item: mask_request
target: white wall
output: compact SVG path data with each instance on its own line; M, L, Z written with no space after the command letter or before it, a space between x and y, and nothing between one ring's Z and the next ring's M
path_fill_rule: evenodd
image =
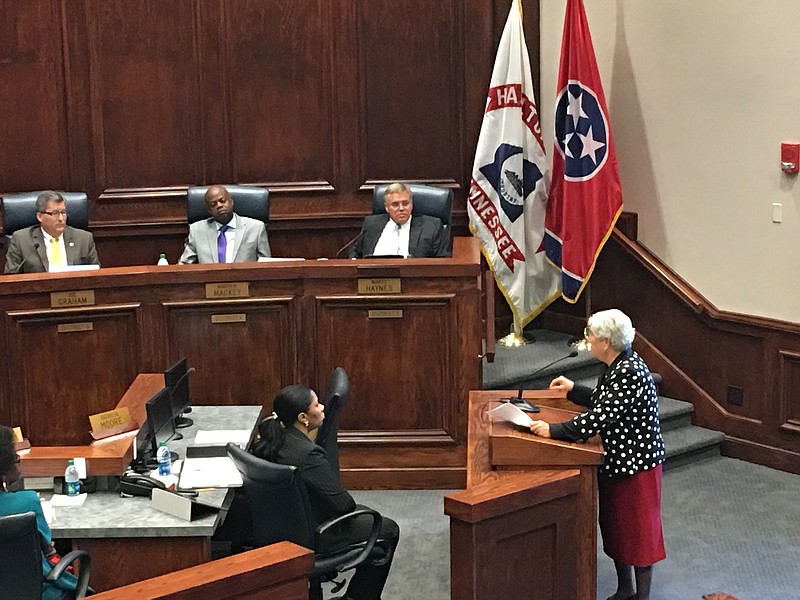
M800 182L780 172L780 141L800 139L800 0L700 0L584 0L615 138L626 210L639 213L640 241L720 309L800 323ZM551 123L566 0L541 0L542 97L538 100L545 124ZM772 203L782 203L783 223L772 223ZM552 126L546 128L548 153L552 148Z

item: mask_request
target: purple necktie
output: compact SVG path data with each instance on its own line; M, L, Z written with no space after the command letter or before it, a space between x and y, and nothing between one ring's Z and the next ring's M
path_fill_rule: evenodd
M219 230L217 242L218 252L218 263L226 263L227 239L225 233L230 227L227 225L223 225Z

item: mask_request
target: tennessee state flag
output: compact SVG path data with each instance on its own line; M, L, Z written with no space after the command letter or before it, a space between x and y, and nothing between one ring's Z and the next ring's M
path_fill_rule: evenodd
M562 297L570 303L576 302L594 268L597 256L610 235L622 209L622 195L616 157L607 109L582 0L567 0L555 108L555 132L551 188L545 224L545 249L548 259L561 270Z
M549 182L549 173L541 136L540 122L535 100L528 53L523 34L520 0L514 0L499 43L477 146L467 204L471 231L480 239L483 252L494 273L498 285L512 309L516 334L521 333L523 326L560 295L559 272L547 261L543 248L544 222Z

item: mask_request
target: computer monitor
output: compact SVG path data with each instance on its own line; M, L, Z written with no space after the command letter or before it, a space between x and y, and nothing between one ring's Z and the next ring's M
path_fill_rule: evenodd
M180 415L190 411L189 380L189 375L195 370L188 368L187 358L182 358L164 371L165 387L169 390L172 413L176 428L181 428L190 426L193 424L192 420Z
M154 467L157 449L161 442L166 443L175 438L175 430L171 406L169 389L164 387L145 403L146 417L145 423L141 425L136 437L136 445L137 453L134 468L148 469Z

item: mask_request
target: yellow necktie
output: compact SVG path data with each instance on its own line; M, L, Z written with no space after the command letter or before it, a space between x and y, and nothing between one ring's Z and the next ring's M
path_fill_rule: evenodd
M64 266L64 262L63 257L61 251L60 242L59 238L51 237L50 240L51 246L51 250L50 254L49 261L51 267L56 266Z

